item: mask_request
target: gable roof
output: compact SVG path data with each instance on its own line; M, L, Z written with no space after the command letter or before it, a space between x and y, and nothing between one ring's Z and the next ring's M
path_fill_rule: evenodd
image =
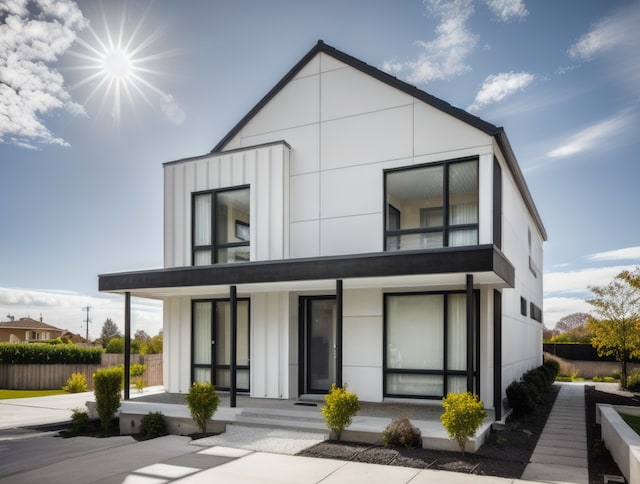
M4 328L15 329L45 330L53 330L61 332L65 330L58 328L40 321L35 320L30 318L21 318L16 321L12 321L0 322L0 329Z
M387 73L318 40L317 44L243 117L217 144L209 154L215 154L223 152L225 147L260 110L319 53L323 53L419 100L481 131L495 139L502 152L529 211L532 216L543 239L547 241L547 234L543 224L518 163L503 128L485 121L430 94Z

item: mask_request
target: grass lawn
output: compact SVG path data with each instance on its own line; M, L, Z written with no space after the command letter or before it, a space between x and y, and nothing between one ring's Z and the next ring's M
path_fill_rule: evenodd
M636 433L640 435L640 416L626 414L620 413L620 415L623 419Z
M58 390L14 390L0 389L0 400L4 399L27 398L36 397L55 395L65 394L66 392L60 389Z

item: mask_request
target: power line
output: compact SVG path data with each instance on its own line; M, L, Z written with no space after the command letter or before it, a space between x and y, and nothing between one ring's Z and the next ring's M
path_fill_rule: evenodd
M91 309L94 309L90 306L85 306L87 307L82 307L82 311L86 311L86 337L87 343L89 340L89 324L91 321L89 317L89 313Z

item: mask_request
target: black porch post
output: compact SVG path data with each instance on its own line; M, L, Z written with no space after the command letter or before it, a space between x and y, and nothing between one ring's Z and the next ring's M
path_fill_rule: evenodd
M336 386L342 387L343 383L342 380L342 356L343 324L343 280L336 280L336 381Z
M500 291L494 290L493 304L494 332L493 338L494 340L494 373L493 377L495 418L498 421L502 419L502 295Z
M125 294L125 308L124 331L124 400L130 400L130 366L131 344L131 330L130 317L131 309L130 292L126 291Z
M474 392L473 383L473 372L474 360L473 355L474 331L474 312L473 289L473 275L467 273L466 278L466 324L467 340L466 344L467 360L467 391Z
M230 288L230 323L231 327L230 344L230 408L236 408L236 395L237 377L236 373L237 365L237 287L233 284Z

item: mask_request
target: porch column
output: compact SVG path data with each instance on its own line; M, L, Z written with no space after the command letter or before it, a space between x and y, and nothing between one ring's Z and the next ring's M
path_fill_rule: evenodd
M500 291L494 289L493 306L493 324L494 328L493 336L494 352L493 363L494 367L493 382L493 388L495 415L495 420L502 420L502 295Z
M126 291L125 294L125 307L124 330L124 400L130 400L130 366L131 344L131 334L130 315L131 311L130 292Z
M230 394L230 408L236 408L236 396L237 378L236 374L237 366L237 287L234 285L230 287L230 324L231 328L230 343L230 386L229 390Z
M474 324L474 311L473 288L473 275L467 273L466 278L466 327L467 339L466 343L467 363L467 391L473 392L473 368L474 364L473 351L473 346L474 340L473 336Z
M341 387L343 386L342 377L342 364L343 360L342 355L343 331L343 280L336 280L336 381L336 386Z

